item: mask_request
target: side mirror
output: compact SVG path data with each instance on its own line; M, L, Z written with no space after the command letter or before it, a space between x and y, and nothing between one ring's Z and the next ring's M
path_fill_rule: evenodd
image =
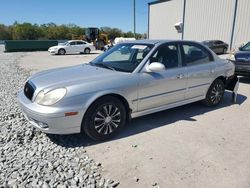
M151 64L147 65L146 70L148 72L160 72L165 70L165 67L162 63L158 62L152 62Z
M242 52L243 47L242 46L238 48L240 52L241 50Z

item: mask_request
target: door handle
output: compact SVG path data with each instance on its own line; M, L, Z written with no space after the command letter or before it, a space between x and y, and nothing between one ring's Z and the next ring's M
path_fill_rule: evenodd
M210 72L213 73L216 71L213 69L211 69Z
M177 79L182 79L184 76L184 74L178 74L177 77Z

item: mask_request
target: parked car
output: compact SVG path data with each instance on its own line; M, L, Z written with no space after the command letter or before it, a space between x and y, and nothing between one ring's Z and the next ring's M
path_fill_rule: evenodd
M35 74L28 79L23 89L18 95L18 101L25 117L38 129L46 133L55 134L67 134L78 133L83 131L90 137L96 140L103 140L111 138L121 130L129 119L164 110L197 101L201 101L208 106L216 106L221 102L224 94L224 90L228 88L228 84L234 77L234 64L227 60L223 60L219 58L206 47L199 43L186 41L144 40L139 41L132 41L118 44L89 63L71 67L49 70ZM234 87L231 83L230 88Z
M230 55L229 58L235 65L235 71L236 75L249 76L250 76L250 42L247 43L247 44L239 48L239 51L235 52L235 53Z
M228 48L228 44L222 41L218 40L208 40L201 42L208 47L217 54L225 54L227 52Z
M52 54L57 54L62 55L66 54L81 53L89 54L91 51L95 50L95 47L91 44L85 41L79 40L72 40L67 42L57 45L59 46L53 46L48 49L48 51Z
M114 41L108 41L110 42L106 45L104 47L103 51L107 51L108 50L117 44L124 42L137 40L134 38L128 38L120 37L116 37Z

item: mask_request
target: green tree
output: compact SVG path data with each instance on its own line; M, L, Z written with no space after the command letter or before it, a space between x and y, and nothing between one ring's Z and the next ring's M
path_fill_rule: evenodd
M39 35L39 29L38 25L33 25L29 23L24 23L22 24L16 23L13 25L12 32L12 38L15 40L33 40L38 39Z
M68 30L67 37L68 39L75 38L79 37L85 34L85 29L78 26L74 24L70 24L68 25L67 26Z
M12 39L11 34L11 27L8 27L2 24L0 24L0 40L11 40Z
M123 35L123 33L120 29L116 28L104 27L99 28L101 29L101 31L107 34L109 39L113 40L117 37L122 37Z
M129 38L134 38L134 33L131 32L131 31L127 31L129 32L124 33L124 37Z
M85 28L77 26L78 25L72 24L62 25L58 25L54 23L40 24L42 25L27 23L22 23L14 22L14 24L10 26L6 26L2 24L0 24L0 40L34 40L38 39L43 40L51 39L52 40L63 40L68 39L77 38L85 34ZM101 33L104 33L108 35L108 38L113 40L117 37L125 37L129 38L134 37L134 35L131 31L127 32L121 32L123 31L117 28L105 27L100 27ZM145 38L145 34L141 34L137 33L136 36L137 39Z

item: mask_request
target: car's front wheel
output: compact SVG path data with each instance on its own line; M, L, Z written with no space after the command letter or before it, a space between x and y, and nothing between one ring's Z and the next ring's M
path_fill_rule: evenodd
M216 79L211 85L206 95L206 97L203 101L203 103L207 106L212 106L210 107L218 105L222 100L224 95L225 87L224 82L220 79Z
M65 55L66 51L63 49L59 49L58 54L61 55Z
M111 96L107 96L100 99L93 103L87 111L83 120L82 128L85 133L91 138L95 140L104 140L109 139L113 137L122 129L125 124L126 120L126 111L124 106L121 102L121 101L116 98Z

